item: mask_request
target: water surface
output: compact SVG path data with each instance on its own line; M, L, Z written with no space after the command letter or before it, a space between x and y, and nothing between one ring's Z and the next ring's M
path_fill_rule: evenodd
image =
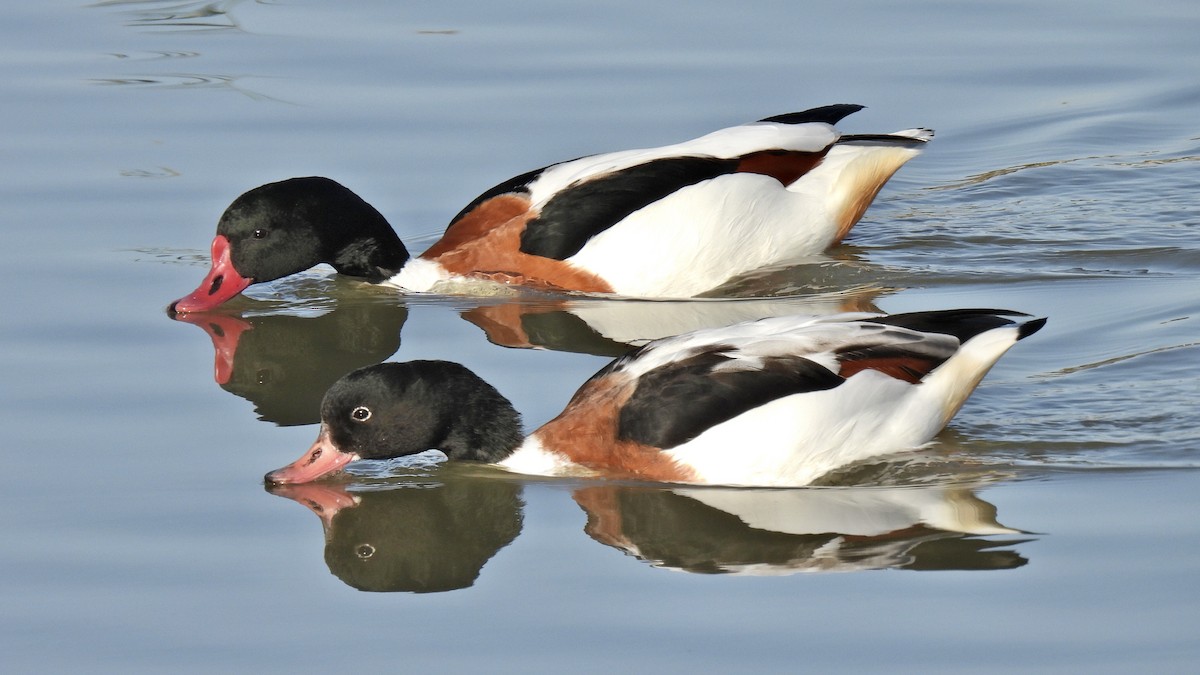
M0 421L7 432L0 663L5 672L283 671L358 668L458 671L790 671L829 668L890 671L1189 672L1200 663L1196 454L1200 444L1200 258L1197 10L1189 2L939 3L607 5L306 2L110 2L14 6L2 27L4 303ZM959 306L999 306L1051 317L1047 328L1010 352L931 448L842 472L805 491L691 489L607 482L527 480L429 459L367 466L320 490L271 495L260 476L296 457L316 435L315 401L342 371L376 361L441 358L464 363L512 399L530 429L556 415L575 388L636 337L769 314L867 307L891 312ZM255 289L211 321L172 322L162 310L201 279L216 217L240 191L291 175L331 175L384 212L414 251L429 245L463 204L502 178L582 153L671 142L753 118L835 102L868 104L843 126L864 133L928 125L938 138L888 185L846 244L804 265L752 275L724 289L740 301L641 303L550 298L405 298L331 275L326 268Z

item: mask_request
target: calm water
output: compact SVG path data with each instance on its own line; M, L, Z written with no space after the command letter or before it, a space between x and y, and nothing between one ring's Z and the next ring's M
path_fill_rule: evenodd
M7 9L0 40L3 322L0 326L0 424L6 433L0 587L0 668L5 672L209 672L384 668L408 671L793 671L839 669L907 671L1188 672L1199 668L1200 476L1200 82L1200 11L1193 2L824 3L607 3L579 9L557 3L175 2L24 3ZM932 448L830 477L822 487L793 491L689 490L601 482L523 481L475 467L440 467L433 458L357 468L348 482L276 495L263 491L261 474L296 458L315 435L315 405L327 384L349 368L386 359L444 358L465 363L511 398L531 428L555 415L574 389L631 338L774 313L868 307L890 311L996 305L1051 317L1048 328L1011 351ZM846 245L810 263L741 280L728 293L757 299L680 303L398 297L317 271L256 290L218 319L191 325L166 318L164 306L200 281L217 216L245 188L292 175L324 174L342 180L382 210L413 249L422 250L461 206L491 184L538 165L591 152L671 142L752 118L834 102L869 104L844 125L856 133L933 126L938 139L890 183Z

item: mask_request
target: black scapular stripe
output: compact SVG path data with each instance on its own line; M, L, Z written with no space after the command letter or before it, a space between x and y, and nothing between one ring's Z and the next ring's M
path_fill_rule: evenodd
M537 217L529 222L521 236L520 250L525 253L562 261L579 252L591 238L613 226L634 212L683 188L721 175L736 172L739 160L704 157L679 157L654 160L595 178L566 189L548 201Z
M491 188L478 196L473 200L451 219L448 228L460 220L467 214L489 199L506 194L515 194L526 195L530 192L527 186L549 167L543 167L522 174L509 179Z
M713 370L732 358L721 352L706 351L691 357L656 369L642 375L636 388L619 415L617 438L667 450L691 440L706 430L763 404L793 394L831 389L845 382L843 378L811 360L797 356L785 356L767 359L760 370Z

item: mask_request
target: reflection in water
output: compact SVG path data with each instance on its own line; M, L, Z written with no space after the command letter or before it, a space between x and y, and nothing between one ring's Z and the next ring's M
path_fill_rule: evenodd
M891 277L905 275L906 271L889 269L869 261L859 248L852 244L842 243L824 253L802 262L758 269L739 276L705 294L705 297L721 298L726 297L779 297L814 294L818 299L822 296L836 297L839 293L857 297L865 293L867 303L892 285ZM851 305L845 311L870 308ZM901 278L900 288L907 286Z
M514 348L540 348L616 357L651 340L699 329L723 327L747 320L795 314L823 315L852 311L877 311L873 302L883 291L878 287L860 287L843 291L791 297L672 301L593 298L518 298L499 303L480 304L462 312L463 318L483 329L491 343Z
M699 573L786 574L808 571L845 571L883 569L962 570L1012 569L1028 561L1009 547L1029 539L979 540L975 535L1017 534L996 521L995 508L965 488L812 488L777 490L713 488L659 488L605 485L578 490L573 497L588 515L586 532L598 542L617 548L656 566Z
M243 317L217 313L178 314L174 319L202 327L211 337L215 353L214 378L223 389L252 402L261 419L283 426L318 424L321 398L334 381L354 369L383 361L398 350L407 313L406 306L396 303L371 302L361 303L339 302L328 312L319 316L272 315Z
M621 550L655 566L703 574L785 575L794 573L896 569L923 570L1002 570L1024 566L1028 560L1011 548L1031 538L996 521L996 507L978 498L970 487L955 486L746 489L596 483L575 489L572 496L587 514L586 533L598 542ZM472 586L486 563L521 532L523 521L522 483L505 478L481 476L459 466L410 468L405 475L370 479L370 487L327 483L268 486L267 491L305 505L321 518L325 535L325 561L332 574L358 590L426 592L448 591ZM983 535L1022 535L997 540Z
M436 480L415 478L381 490L351 491L328 483L270 487L268 491L306 505L322 519L325 535L325 561L331 572L349 586L364 591L391 592L440 592L469 587L474 583L484 565L502 548L512 542L522 529L521 484L503 480Z

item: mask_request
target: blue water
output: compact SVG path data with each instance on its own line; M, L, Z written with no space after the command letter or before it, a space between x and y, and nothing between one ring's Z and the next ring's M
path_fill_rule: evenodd
M0 35L3 320L0 324L0 427L5 431L0 568L0 668L5 672L184 672L361 669L523 672L884 670L902 672L1190 672L1200 666L1197 511L1200 506L1200 284L1199 10L1189 2L727 4L388 3L167 2L27 3L9 8ZM932 448L832 477L827 486L800 491L682 491L635 485L518 479L429 460L362 467L335 492L289 498L264 492L261 474L294 459L315 437L315 402L332 377L361 363L436 357L465 363L515 402L530 429L556 414L576 387L618 350L629 325L667 330L770 313L868 306L887 311L994 305L1051 317L1046 329L1013 348ZM742 280L731 292L767 300L665 304L400 297L318 271L258 288L229 306L230 326L246 325L228 378L219 386L210 335L165 315L166 303L195 287L206 270L207 246L221 210L244 189L292 175L334 176L379 208L415 251L433 242L451 216L483 189L530 168L592 152L667 143L767 115L835 102L868 104L843 125L851 133L932 126L938 138L890 182L847 243L820 260ZM536 349L507 347L480 327L497 315L536 325ZM358 500L325 523L304 500L326 505Z

